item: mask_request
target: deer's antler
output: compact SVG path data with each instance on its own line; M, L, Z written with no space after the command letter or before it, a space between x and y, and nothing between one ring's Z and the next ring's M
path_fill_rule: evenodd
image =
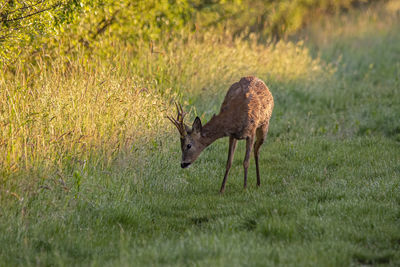
M179 132L182 138L186 136L187 134L183 120L185 115L188 113L184 112L181 105L175 102L175 103L177 110L177 118L175 119L169 116L166 117L175 125Z

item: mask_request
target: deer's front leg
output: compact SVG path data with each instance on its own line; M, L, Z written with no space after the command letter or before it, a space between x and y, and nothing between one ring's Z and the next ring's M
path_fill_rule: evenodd
M250 155L253 147L254 141L254 136L246 138L246 151L245 158L243 163L244 169L244 187L246 190L247 186L247 173L249 165L250 159Z
M228 158L226 166L226 170L223 181L221 186L220 193L223 193L225 189L225 185L229 171L231 167L235 150L236 149L237 139L230 137L229 140L229 147Z

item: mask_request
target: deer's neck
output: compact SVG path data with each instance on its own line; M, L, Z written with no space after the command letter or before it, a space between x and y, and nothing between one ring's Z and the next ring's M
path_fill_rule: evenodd
M216 115L207 123L202 127L202 142L205 147L209 146L212 143L216 140L223 137L227 136L226 132L226 128L220 115Z

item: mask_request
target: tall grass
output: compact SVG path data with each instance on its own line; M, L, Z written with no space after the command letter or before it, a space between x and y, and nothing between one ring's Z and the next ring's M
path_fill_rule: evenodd
M116 54L89 57L79 50L71 57L59 55L55 58L47 59L45 53L38 55L35 64L20 63L14 69L6 69L0 76L0 93L1 107L0 120L2 124L0 138L0 159L2 171L8 177L15 173L34 170L44 172L50 169L63 172L75 164L81 165L88 160L100 168L104 168L114 161L121 151L128 151L133 154L140 148L158 146L167 136L175 134L164 115L174 113L171 103L173 99L183 99L185 104L192 104L198 97L211 99L203 110L202 118L207 119L217 110L218 104L231 83L246 75L256 75L270 82L307 80L310 85L312 81L327 78L333 70L316 59L311 58L308 50L302 44L280 42L276 44L265 45L259 44L255 40L234 39L228 32L222 36L210 33L189 35L183 40L175 40L165 45L161 43L151 49L144 43L138 49L117 43L114 51L120 51Z
M148 142L154 139L158 131L156 125L164 123L162 112L165 108L165 103L157 93L148 91L145 84L141 78L122 73L123 67L116 68L97 66L95 61L89 64L78 57L66 67L58 60L54 60L51 65L41 64L30 70L23 69L20 65L16 70L14 75L3 76L1 81L2 121L3 125L1 133L1 161L6 169L11 171L26 170L40 166L45 167L55 166L62 167L66 160L78 160L82 161L95 154L98 159L110 160L112 155L122 148L132 147L137 142Z

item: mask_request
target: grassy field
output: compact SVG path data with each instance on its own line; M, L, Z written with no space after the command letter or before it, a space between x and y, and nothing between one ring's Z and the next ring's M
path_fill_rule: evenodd
M152 53L144 45L139 57L130 57L133 48L121 44L120 53L111 58L87 61L84 55L76 55L71 59L61 58L50 64L22 65L0 76L0 168L0 266L27 265L36 266L59 265L127 266L138 265L205 266L228 265L290 265L297 266L400 265L400 16L394 4L378 8L374 7L321 21L305 29L296 41L264 45L252 40L233 40L228 32L223 37L210 34L195 35L155 48L158 53ZM275 107L267 140L260 153L261 187L256 189L255 167L253 158L249 169L249 188L243 191L243 174L244 142L239 142L224 196L218 193L224 172L229 140L223 139L210 146L189 169L180 169L180 148L177 130L163 117L174 112L172 99L182 100L192 119L198 114L205 122L216 112L230 84L249 73L264 79L275 97Z

